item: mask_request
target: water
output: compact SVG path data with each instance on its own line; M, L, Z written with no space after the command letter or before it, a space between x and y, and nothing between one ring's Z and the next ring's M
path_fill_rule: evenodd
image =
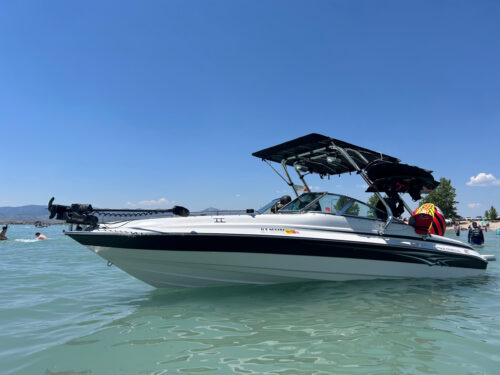
M500 262L490 263L488 276L450 281L434 280L327 282L200 289L174 289L156 290L118 270L80 245L62 235L60 226L38 229L28 226L11 226L8 231L9 241L0 241L0 374L9 374L282 374L498 374L500 366ZM500 236L488 231L483 252L499 256ZM46 234L49 241L33 241L36 230Z

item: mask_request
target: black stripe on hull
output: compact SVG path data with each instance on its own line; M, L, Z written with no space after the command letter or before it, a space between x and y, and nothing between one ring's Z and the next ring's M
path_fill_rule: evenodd
M440 236L434 235L434 237L426 237L425 240L426 243L430 243L439 244L461 248L469 250L475 250L469 245L458 241L452 244L446 241L440 240L439 239ZM316 228L316 230L329 233L352 234L363 236L372 236L375 234L372 232L368 232L348 231L325 229ZM414 241L420 238L425 237L421 235L420 237L400 235L396 235L385 233L382 236L382 238L393 238L401 240L409 240ZM148 232L164 235L165 233L161 231L151 230L147 230ZM133 228L131 229L146 230L143 228ZM357 219L373 220L374 219L362 218ZM406 226L409 224L398 224Z
M239 235L177 234L149 235L131 235L78 233L71 232L69 236L83 245L90 246L152 250L175 251L228 252L278 254L363 259L423 264L429 265L478 269L486 269L487 261L471 255L441 252L422 249L409 249L402 246L395 246L328 240L271 236Z

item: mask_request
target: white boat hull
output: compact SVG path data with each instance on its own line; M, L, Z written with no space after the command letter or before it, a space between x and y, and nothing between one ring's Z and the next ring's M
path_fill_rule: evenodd
M89 246L91 250L129 274L157 288L172 286L197 287L250 284L268 284L320 280L335 281L401 278L451 278L483 275L486 269L470 269L456 267L374 260L343 258L328 258L317 256L231 252L183 251L169 251Z
M424 238L415 234L412 227L405 224L391 224L384 234L380 234L385 222L315 213L298 215L214 216L179 218L163 218L108 224L91 231L69 232L68 235L129 274L155 287L178 286L209 286L251 284L266 284L316 280L341 281L345 280L393 278L450 278L476 276L484 273L488 262L469 246L454 240L433 236Z

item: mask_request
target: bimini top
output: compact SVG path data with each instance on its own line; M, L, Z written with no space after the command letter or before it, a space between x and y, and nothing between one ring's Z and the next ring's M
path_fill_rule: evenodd
M298 164L302 170L325 176L345 173L350 172L355 172L356 168L348 161L346 157L340 149L343 149L356 163L362 170L369 164L377 160L381 160L398 163L400 160L396 158L342 141L315 133L310 134L254 153L252 155L261 159L285 164L294 167Z
M397 193L409 193L415 201L420 199L422 193L428 193L438 186L439 182L435 181L432 175L432 171L405 164L401 164L399 159L342 141L318 134L313 133L254 153L252 155L264 160L280 163L288 176L288 180L281 176L291 187L293 184L286 170L286 166L292 166L305 184L303 177L309 173L316 173L322 177L350 172L358 172L368 185L367 192L385 192L390 195Z

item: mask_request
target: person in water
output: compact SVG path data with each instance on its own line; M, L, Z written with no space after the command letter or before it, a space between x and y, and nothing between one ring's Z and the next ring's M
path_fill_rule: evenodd
M8 227L8 225L6 225L2 227L2 231L0 233L0 240L7 240L6 234Z
M35 234L38 240L47 240L48 238L44 235L38 232L36 233Z
M472 222L472 228L469 229L468 236L468 242L472 244L473 245L482 245L484 242L484 236L481 228L479 227L478 226L476 222Z

